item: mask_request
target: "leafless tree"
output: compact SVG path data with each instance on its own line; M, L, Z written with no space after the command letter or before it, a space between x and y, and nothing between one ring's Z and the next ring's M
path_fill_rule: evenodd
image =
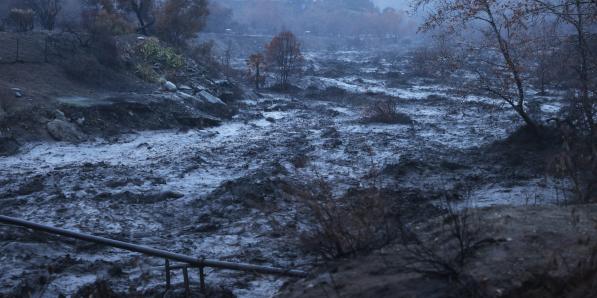
M155 20L153 16L154 12L155 4L155 0L118 0L122 8L126 11L130 11L134 13L137 20L139 24L138 31L147 36L149 33L148 27L149 28L154 24Z
M31 7L39 19L41 26L45 29L52 31L55 27L56 21L58 15L62 9L61 0L26 0L29 7Z
M571 105L578 108L583 116L581 123L589 133L593 142L597 140L597 128L596 124L597 106L597 96L590 94L597 90L591 90L597 65L595 62L596 57L589 45L590 38L595 35L594 29L596 24L597 16L597 5L593 2L578 0L531 0L535 5L527 11L531 13L536 14L543 14L549 17L555 17L556 21L573 29L575 39L570 41L575 51L575 58L572 66L577 75L577 82L578 94L572 98L575 101Z
M453 32L459 29L467 29L469 25L476 25L471 27L480 28L484 41L478 46L471 46L471 50L476 50L485 54L477 56L486 67L486 71L477 73L480 79L480 86L489 93L503 100L514 109L530 129L539 134L539 127L535 120L530 116L525 105L527 100L525 92L526 84L523 73L524 68L523 61L520 56L524 51L519 47L525 47L525 22L521 8L522 2L506 0L502 1L482 0L465 1L457 0L416 0L415 5L418 9L427 6L432 10L420 30L427 31L444 27L449 32Z

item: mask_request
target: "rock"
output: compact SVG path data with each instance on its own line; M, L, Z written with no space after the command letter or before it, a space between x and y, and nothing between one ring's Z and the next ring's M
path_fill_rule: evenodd
M11 88L11 89L14 93L15 97L19 98L23 96L23 91L19 88Z
M195 87L195 91L196 89L199 93L200 92L208 89L204 86L202 85L196 85Z
M203 127L216 126L221 124L221 119L205 114L196 114L192 115L175 115L176 119L180 124L191 127Z
M61 111L57 109L56 111L55 109L55 118L57 119L66 121L67 120L65 114Z
M207 102L213 104L226 105L221 99L204 90L198 94L200 98L204 99Z
M187 100L195 100L197 99L193 96L189 94L184 92L179 91L175 93L181 98Z
M173 83L169 81L167 81L163 84L163 88L167 91L172 92L176 92L177 90L177 86Z
M0 137L0 156L7 156L11 155L16 154L19 148L19 144L18 143L15 139L7 137Z
M59 141L76 142L80 142L85 140L85 135L79 130L77 126L72 123L60 119L56 119L47 123L46 127L48 132L55 140Z
M193 88L189 86L185 85L180 85L178 88L179 90L188 92L192 92L193 90Z

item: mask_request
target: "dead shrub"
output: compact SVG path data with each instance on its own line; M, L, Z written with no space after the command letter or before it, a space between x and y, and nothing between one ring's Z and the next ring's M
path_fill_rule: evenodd
M360 122L367 123L375 123L398 124L412 124L413 120L406 114L398 112L397 109L396 103L391 100L385 100L372 103L367 106L363 112L363 115Z
M410 226L401 224L401 240L404 248L399 251L406 264L404 269L432 277L446 278L457 285L456 290L465 291L458 296L475 297L481 295L479 287L472 278L465 273L464 268L470 258L481 248L494 243L503 241L503 239L481 238L480 219L478 215L474 213L474 209L466 207L468 200L466 195L452 195L446 194L442 202L443 213L437 219L428 223L424 226ZM455 197L465 198L464 205L456 207L450 200Z
M310 213L313 222L309 231L303 233L300 238L304 249L317 254L325 259L333 259L341 257L354 256L360 253L365 253L383 247L399 236L399 228L396 213L393 209L393 205L389 199L381 195L380 191L372 188L362 192L357 196L337 198L333 197L330 187L325 181L319 180L303 198L305 204Z

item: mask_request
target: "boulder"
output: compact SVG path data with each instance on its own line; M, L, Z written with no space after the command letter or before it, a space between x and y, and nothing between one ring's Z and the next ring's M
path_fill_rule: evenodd
M15 139L7 137L0 137L0 156L7 156L11 155L16 154L19 148L19 144L18 143Z
M177 87L175 84L169 81L167 81L163 84L163 88L167 91L172 92L176 92L178 88Z
M214 104L225 105L226 105L221 99L204 90L200 92L199 92L198 96L202 99L208 103Z
M47 130L50 135L57 141L75 142L80 142L86 139L85 134L81 132L77 126L72 123L60 119L56 119L47 123Z

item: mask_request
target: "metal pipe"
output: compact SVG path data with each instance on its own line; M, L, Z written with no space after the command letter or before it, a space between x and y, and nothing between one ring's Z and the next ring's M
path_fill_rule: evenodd
M92 235L75 232L64 229L40 224L16 218L0 215L0 223L20 226L49 233L77 239L100 244L157 257L188 263L196 266L217 268L231 270L252 272L266 274L300 277L306 277L308 273L298 270L289 270L281 268L263 266L248 264L197 258L167 251L111 239Z

